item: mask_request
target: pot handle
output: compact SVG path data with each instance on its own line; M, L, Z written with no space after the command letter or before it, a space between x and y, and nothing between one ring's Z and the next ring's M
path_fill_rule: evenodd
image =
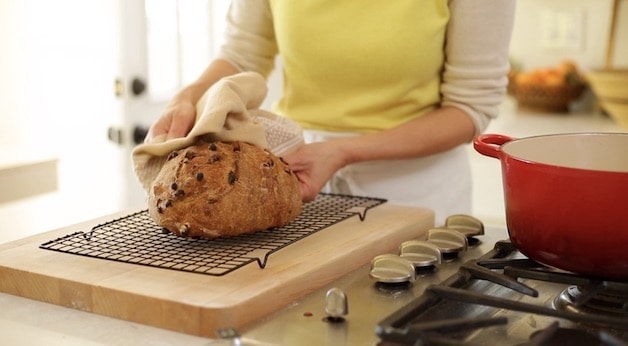
M501 151L500 146L515 139L506 135L496 134L483 134L476 137L473 142L474 149L481 154L492 157L496 158L500 158Z

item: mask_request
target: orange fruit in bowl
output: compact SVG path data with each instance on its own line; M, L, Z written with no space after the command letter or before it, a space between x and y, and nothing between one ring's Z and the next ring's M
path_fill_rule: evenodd
M564 86L566 83L566 75L563 74L557 70L549 70L545 73L544 78L544 85L551 86L557 86L555 87Z

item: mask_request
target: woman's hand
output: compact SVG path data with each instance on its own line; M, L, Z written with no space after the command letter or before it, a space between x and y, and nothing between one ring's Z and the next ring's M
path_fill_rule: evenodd
M224 77L238 73L239 71L233 64L221 59L216 59L209 65L197 80L180 91L172 100L162 115L150 128L145 141L149 142L162 135L166 136L165 140L187 136L196 121L196 104L201 97L207 90L212 85L219 80Z
M475 129L473 122L465 112L455 107L442 107L432 112L416 118L392 129L350 137L346 137L320 142L305 145L296 151L284 157L289 166L296 173L301 185L302 199L306 202L314 199L328 180L340 169L349 164L377 160L394 160L423 157L448 150L461 144L469 142L473 137Z
M173 101L157 121L150 128L145 141L150 142L155 138L162 135L166 135L165 140L182 137L186 136L192 128L195 122L196 114L196 109L194 104L188 101Z
M313 143L304 145L296 151L282 158L288 163L288 164L299 180L303 201L308 202L314 200L322 188L331 177L341 168L345 165L345 160L339 149L342 140L329 140L331 141Z

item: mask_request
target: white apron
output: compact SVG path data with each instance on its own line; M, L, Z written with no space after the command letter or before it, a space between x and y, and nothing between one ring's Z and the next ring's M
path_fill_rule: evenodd
M422 207L434 210L436 226L442 226L447 217L454 214L471 214L472 192L471 173L467 150L461 145L449 151L423 158L399 160L372 161L348 165L337 172L324 188L323 192L370 197L384 198L393 204ZM336 133L306 130L304 135L306 143L315 142L356 135L351 133Z

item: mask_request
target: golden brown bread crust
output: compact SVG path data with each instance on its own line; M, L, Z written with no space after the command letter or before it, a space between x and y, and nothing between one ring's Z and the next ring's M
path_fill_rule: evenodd
M180 236L189 237L215 238L222 236L231 236L284 226L298 216L302 208L301 198L297 178L283 161L268 151L244 142L225 143L221 142L201 143L172 152L154 181L149 192L149 214L159 225Z

